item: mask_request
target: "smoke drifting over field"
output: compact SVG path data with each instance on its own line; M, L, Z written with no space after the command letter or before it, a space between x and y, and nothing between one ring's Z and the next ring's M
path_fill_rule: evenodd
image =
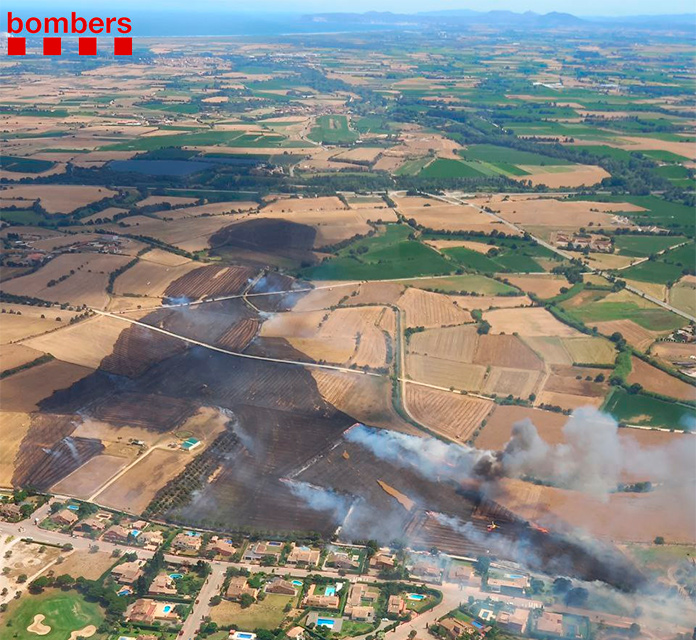
M351 500L346 496L341 495L331 490L316 486L309 483L286 479L280 480L285 483L293 494L297 497L302 500L311 508L318 511L329 512L335 517L337 523L341 522L349 512L351 504Z
M647 474L652 482L663 482L673 478L686 478L696 456L696 439L686 443L680 441L664 447L643 448L631 438L620 438L618 425L612 417L592 408L581 408L573 413L562 430L565 442L552 445L543 440L530 419L515 424L510 439L501 452L480 450L467 446L393 432L377 430L358 425L347 432L346 439L366 447L379 458L414 469L428 479L448 479L459 481L466 479L493 480L502 477L531 477L561 487L590 493L596 496L605 496L616 488L624 475Z

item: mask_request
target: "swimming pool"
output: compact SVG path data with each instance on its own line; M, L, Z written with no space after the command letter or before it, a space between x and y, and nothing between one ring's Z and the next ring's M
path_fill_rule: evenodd
M506 577L512 579L520 579L526 577L520 574L506 574Z
M236 634L235 632L235 637L239 640L251 640L254 636L255 635L251 633L241 632L237 632Z
M427 596L420 594L410 593L412 594L408 594L407 598L410 600L416 601L420 601L424 600Z
M333 628L335 623L335 620L328 618L318 618L316 624L316 626L324 626L329 628Z
M325 596L335 596L336 594L336 586L334 585L330 585L325 588Z
M175 580L179 579L183 577L183 574L179 573L171 573L173 574L169 574L169 577L174 580Z
M67 508L68 509L72 511L77 511L79 510L79 506L70 504L72 505L68 505Z
M118 596L124 596L129 595L132 593L132 589L128 587L125 587L120 590L117 593Z
M472 620L471 623L474 626L479 629L483 629L484 627L484 625L479 622L475 620Z
M299 586L298 587L303 585L303 582L298 580L292 580L292 584L295 586Z
M173 609L172 605L164 605L163 607L163 611L166 615L167 614Z
M132 529L129 534L135 538L137 538L141 533L141 531L136 529Z

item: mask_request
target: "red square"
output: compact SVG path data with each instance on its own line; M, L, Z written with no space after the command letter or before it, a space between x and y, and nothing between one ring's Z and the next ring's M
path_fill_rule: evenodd
M132 55L132 37L114 37L114 55Z
M8 37L8 55L26 55L26 37Z
M61 55L61 37L43 37L43 55Z
M79 55L97 55L97 37L79 37Z

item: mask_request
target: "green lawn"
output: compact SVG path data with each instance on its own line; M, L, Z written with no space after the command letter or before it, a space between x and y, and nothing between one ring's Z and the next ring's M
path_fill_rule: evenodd
M39 595L34 596L26 594L18 601L12 601L0 630L0 640L35 640L39 637L49 640L67 640L70 636L71 632L80 630L90 625L99 626L105 618L101 609L97 604L85 601L82 596L73 590L63 591L51 589ZM43 614L45 618L43 623L52 629L49 633L41 636L27 631L37 614ZM11 627L7 626L9 622L13 623Z
M265 599L245 609L241 609L241 605L224 600L221 604L212 608L211 616L214 621L221 625L235 624L240 630L252 631L258 628L275 629L281 624L286 615L284 609L288 602L292 601L295 597L278 594L267 594Z
M696 409L676 402L669 402L641 394L634 395L628 394L623 388L615 388L607 399L604 410L612 415L616 420L630 424L637 424L643 426L651 426L667 428L678 430L688 430L693 428L696 423Z

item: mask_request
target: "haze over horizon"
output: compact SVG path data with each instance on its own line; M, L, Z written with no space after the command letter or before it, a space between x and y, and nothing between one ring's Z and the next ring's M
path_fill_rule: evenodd
M416 13L425 11L460 10L484 11L505 10L520 12L532 11L537 13L564 12L583 17L603 17L694 13L694 4L692 0L670 0L658 4L645 0L604 2L600 0L588 0L580 5L570 0L491 0L483 5L473 0L434 0L425 5L417 0L336 0L329 4L321 0L296 0L291 3L280 0L261 0L253 4L253 9L232 5L224 0L201 0L194 5L184 0L155 0L146 6L149 11L167 11L249 13L348 12L389 11L396 13ZM16 13L34 10L88 10L97 13L118 8L119 12L144 9L142 3L131 0L126 0L116 5L101 2L99 7L87 0L76 0L68 4L49 3L44 0L26 0L15 8Z

